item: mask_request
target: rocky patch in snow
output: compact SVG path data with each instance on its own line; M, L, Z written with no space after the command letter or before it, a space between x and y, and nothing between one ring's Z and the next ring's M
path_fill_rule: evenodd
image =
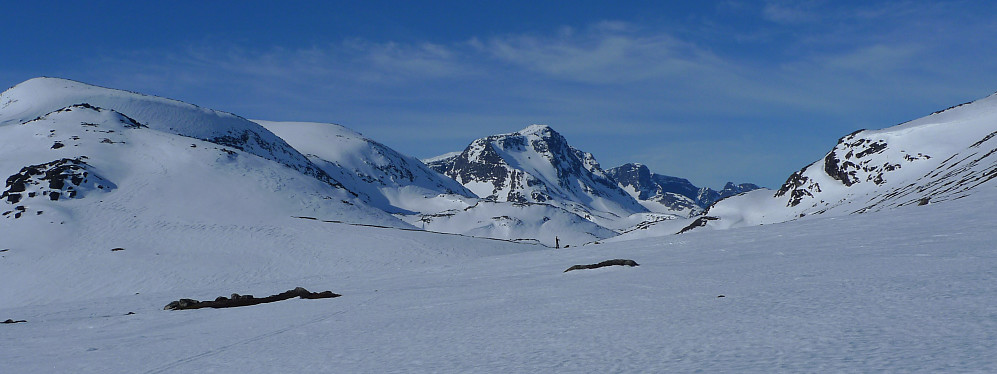
M37 198L46 198L53 201L57 201L61 199L72 199L84 197L86 193L96 190L110 191L116 188L115 184L93 172L92 167L85 162L86 156L74 158L65 158L41 164L25 166L17 173L8 177L5 184L5 190L0 194L0 198L11 204L17 204L26 199Z
M301 287L297 287L294 289L277 294L261 298L255 298L251 295L241 295L233 293L228 297L221 296L212 301L200 301L192 299L182 299L174 301L165 306L163 310L179 310L209 308L223 308L247 306L286 300L297 297L304 299L314 299L333 298L342 296L329 291L317 292L311 292Z
M578 265L574 265L563 272L567 272L575 270L589 269L593 269L610 266L625 266L634 267L640 265L633 260L627 259L615 259L611 260L603 261L596 264Z

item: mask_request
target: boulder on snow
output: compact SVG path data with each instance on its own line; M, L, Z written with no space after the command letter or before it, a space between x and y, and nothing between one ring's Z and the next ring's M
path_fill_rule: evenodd
M245 306L267 303L285 300L297 297L304 299L313 299L332 298L342 296L329 291L317 292L311 292L301 287L296 288L278 294L256 299L253 295L240 295L236 293L231 294L230 297L219 296L213 301L200 301L192 299L180 299L167 304L163 310L176 310L209 308L223 308Z
M582 269L592 269L604 267L609 266L631 266L629 267L640 266L634 260L626 259L614 259L601 262L596 264L580 265L575 265L571 267L564 271L565 272Z

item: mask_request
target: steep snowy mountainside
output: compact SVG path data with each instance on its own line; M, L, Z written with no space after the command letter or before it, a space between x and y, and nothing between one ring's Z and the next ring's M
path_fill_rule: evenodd
M776 193L754 192L721 201L706 214L722 218L709 223L710 227L726 227L779 222L817 214L849 214L948 201L965 197L981 186L991 186L990 180L997 175L997 100L997 94L985 98L937 112L922 118L881 130L860 130L842 137L824 158L792 174Z
M86 104L114 110L134 120L139 124L159 131L198 139L239 150L280 163L337 187L337 182L284 141L259 125L233 114L212 110L174 100L114 89L100 87L60 78L34 78L19 84L0 94L0 127L20 124L42 117L51 112L75 105Z
M559 206L600 224L647 210L622 189L604 172L591 154L576 149L570 146L565 138L547 125L532 125L518 132L491 136L475 140L461 154L448 157L440 157L428 163L431 168L458 181L479 196L489 200L522 203L545 203Z
M760 188L756 185L748 183L736 184L729 182L720 192L706 187L702 188L697 187L686 179L653 173L644 165L637 163L628 163L606 171L619 185L639 202L653 212L674 214L685 217L698 215L715 202L724 198Z
M371 140L348 128L334 124L299 122L279 122L254 120L291 144L294 148L303 153L317 165L351 190L371 197L369 204L392 213L435 211L442 204L446 209L455 208L463 198L477 198L473 193L457 182L434 171L417 159L402 154L378 142ZM457 205L448 202L457 201Z
M5 181L0 202L0 226L16 231L20 235L34 235L64 225L70 226L93 218L97 212L109 212L100 220L127 219L140 217L167 225L178 223L191 224L249 223L266 221L276 216L306 215L353 222L400 227L411 227L384 212L366 205L346 190L272 160L229 146L158 130L170 123L143 122L116 110L83 103L60 108L21 123L7 121L0 128L0 175ZM31 107L30 98L18 96L18 106ZM5 109L0 109L0 118L17 118ZM94 96L92 102L114 102ZM0 237L11 238L15 234L5 233ZM23 230L30 225L38 230ZM209 128L213 123L200 123Z

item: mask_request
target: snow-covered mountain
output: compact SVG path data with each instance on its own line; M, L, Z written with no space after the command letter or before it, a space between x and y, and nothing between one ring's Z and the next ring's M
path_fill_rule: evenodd
M436 212L441 210L467 207L465 200L477 198L474 194L459 183L434 171L417 159L402 154L378 142L371 140L352 130L335 124L300 122L277 122L255 120L260 124L280 137L304 154L324 171L353 191L369 197L368 203L390 213L414 214L421 212Z
M735 184L729 181L722 190L718 191L706 187L698 188L686 179L653 173L644 165L637 163L630 163L606 170L607 174L617 181L620 186L640 203L652 212L673 214L685 217L698 215L715 202L724 198L760 188L759 186L749 183Z
M91 221L133 220L133 225L183 225L211 222L243 223L264 221L275 216L317 216L329 219L401 227L411 227L380 210L367 206L350 191L277 136L258 125L234 115L205 109L177 101L52 78L40 78L27 81L0 94L0 176L6 179L0 203L1 224L21 227L14 235L34 235L56 225L73 226Z
M248 225L133 226L129 219L87 223L78 236L62 235L65 225L33 233L39 240L23 242L0 237L0 319L27 322L0 325L0 365L5 373L156 373L189 372L239 373L548 372L997 372L993 294L997 293L997 259L991 237L997 202L992 189L960 200L845 217L827 217L777 224L556 250L492 240L334 224L283 217ZM230 309L162 310L166 304L181 297L208 300L232 293L266 295L296 287L343 294L335 299L285 301ZM614 258L633 259L640 266L562 272L572 265L595 263ZM0 221L0 235L13 232Z
M245 152L286 165L305 174L338 186L338 182L331 178L283 140L257 124L232 114L203 108L179 101L90 85L65 79L53 78L35 78L19 84L0 94L0 126L24 123L41 118L49 113L76 105L85 105L114 110L125 115L139 125L158 131L202 140Z
M648 211L621 188L615 182L600 166L592 155L571 147L565 138L547 125L532 125L518 132L491 136L475 140L462 152L428 160L428 165L435 170L456 180L479 196L489 200L503 202L548 204L564 208L598 224L606 224L634 214Z
M825 214L838 215L884 210L905 206L929 204L963 198L979 188L992 188L992 180L997 174L997 94L982 99L942 110L922 118L881 130L860 130L842 137L824 158L793 173L778 191L760 190L721 201L706 214L721 219L709 221L708 226L719 228L780 222L808 216Z
M640 229L590 245L554 250L529 243L553 241L551 235L589 240L617 234L556 203L551 186L547 202L513 202L474 198L415 163L344 129L312 124L267 124L288 132L289 144L254 122L169 100L60 80L31 80L0 95L0 221L0 371L17 373L314 372L765 372L777 368L789 372L996 372L993 344L997 335L992 297L997 290L996 258L991 236L996 214L997 97L991 97L892 128L848 135L823 159L792 176L781 191L757 190L725 199L695 220L665 219L654 227L703 225L721 228L806 217L792 222L720 231L695 230L677 237L615 242L652 232ZM164 310L164 305L180 298L207 300L233 293L266 295L297 287L342 294L334 299L284 301L230 309ZM419 214L389 214L365 203L395 185L453 199ZM519 243L426 232L404 223L487 236L530 239ZM564 272L567 268L617 258L633 260L640 265ZM308 128L339 140L296 141L291 133ZM655 217L646 210L617 220L630 224ZM364 186L363 175L385 179ZM357 185L359 198L339 184ZM504 165L522 165L521 159L511 156ZM531 162L542 153L521 152Z
M750 183L742 183L736 184L732 182L727 182L723 188L719 191L704 187L698 190L696 200L699 206L706 208L723 199L761 188L760 186Z

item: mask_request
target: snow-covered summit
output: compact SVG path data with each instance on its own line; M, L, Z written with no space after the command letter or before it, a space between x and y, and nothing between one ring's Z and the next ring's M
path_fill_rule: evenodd
M606 173L591 154L571 147L563 136L547 125L531 125L520 131L477 139L458 155L433 161L428 164L433 169L456 180L478 195L491 200L524 203L545 203L554 204L582 214L617 218L648 211L618 186Z
M338 183L283 140L259 125L233 114L204 108L175 100L120 90L101 87L65 79L41 77L28 80L0 93L0 127L24 123L66 107L83 104L112 109L129 117L141 124L155 130L202 140L239 150L277 162L333 185Z

